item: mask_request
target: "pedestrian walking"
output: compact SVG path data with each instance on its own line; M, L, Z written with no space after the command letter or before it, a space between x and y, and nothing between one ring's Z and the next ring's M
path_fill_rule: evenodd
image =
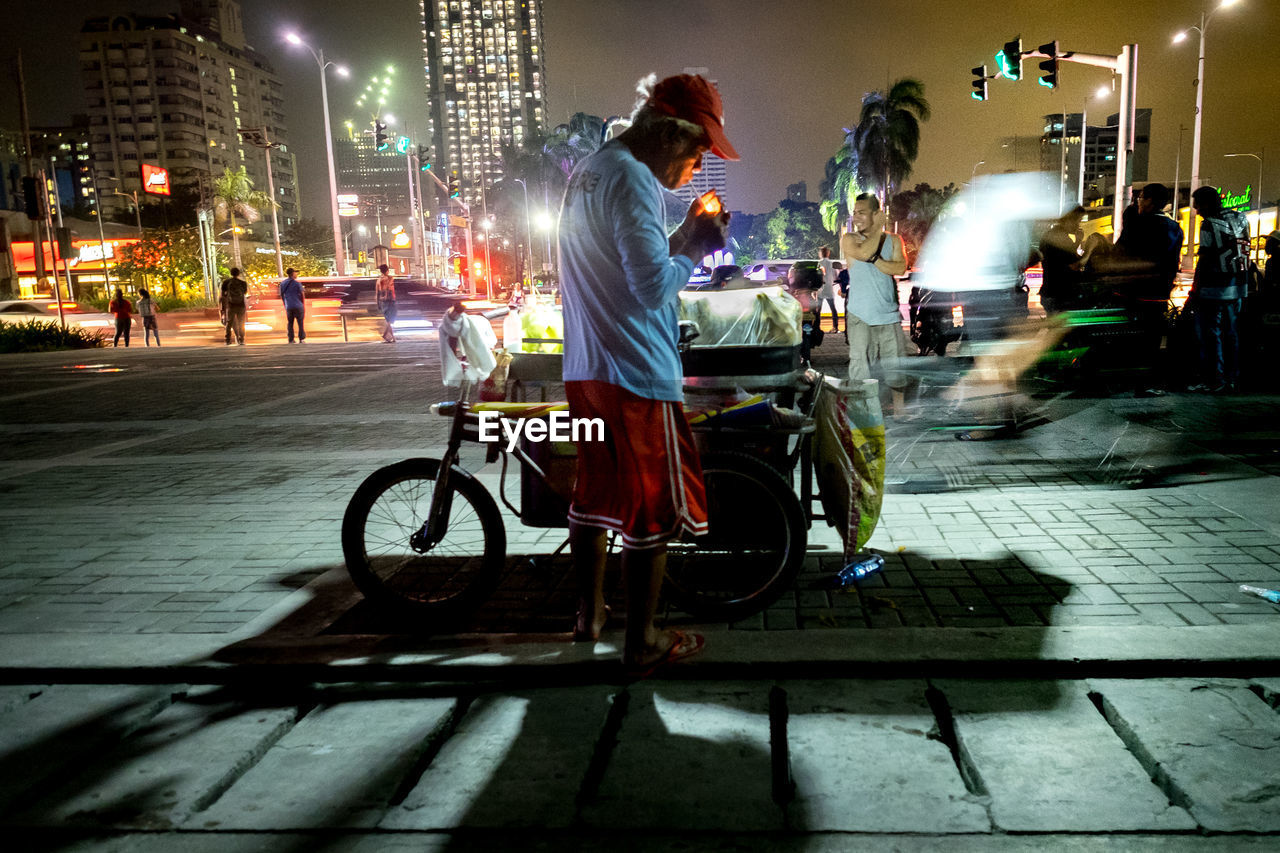
M240 346L245 345L245 327L248 285L241 277L241 270L233 267L230 271L230 277L221 283L221 305L226 327L225 338L226 345L231 345L233 333Z
M294 326L296 321L297 331L297 339L299 343L305 341L306 335L304 326L305 308L305 296L303 286L297 279L297 270L289 267L286 271L286 278L279 283L279 294L285 309L288 343L293 343L295 339Z
M830 258L831 251L829 247L823 245L819 250L819 264L822 275L822 285L816 295L817 303L817 319L820 329L821 321L821 311L823 304L830 303L833 331L839 333L838 311L836 303L835 278L836 271L835 264Z
M599 418L605 425L605 441L578 441L578 473L569 514L571 551L580 594L574 639L596 640L609 614L602 594L608 530L620 535L627 611L622 660L629 673L642 676L661 666L698 654L705 642L699 634L659 630L654 624L669 539L685 531L698 536L707 532L707 506L700 462L682 407L682 371L678 348L678 293L703 257L725 246L729 213L710 213L695 199L679 228L669 236L665 227L663 192L688 184L707 150L728 161L739 157L724 135L722 102L715 86L701 76L685 74L656 81L653 75L640 81L641 96L627 129L578 164L564 194L558 238L565 341L564 378L571 417Z
M376 283L376 299L378 309L384 318L385 326L382 335L383 341L387 343L396 343L394 328L394 322L397 316L397 304L393 277L389 273L389 266L385 264L379 266L381 274Z
M150 337L154 334L156 346L161 346L157 323L157 311L154 300L145 288L139 288L140 297L136 304L137 311L142 320L144 331L144 345L150 347Z
M108 310L115 318L115 335L113 341L113 346L118 346L121 336L123 335L126 349L129 345L132 315L133 307L129 300L125 297L121 289L117 287L114 297L109 303Z
M904 413L907 378L901 370L901 360L907 353L907 340L901 324L902 319L895 277L906 271L905 248L899 236L885 232L886 218L875 195L863 192L855 200L852 216L852 229L842 236L840 247L850 272L849 296L846 305L846 322L850 351L848 374L849 382L859 382L872 377L873 372L881 374L892 395L893 413L900 416Z
M1218 190L1204 185L1192 193L1192 204L1201 220L1198 255L1190 297L1193 301L1200 355L1201 381L1189 390L1223 392L1236 390L1239 372L1238 320L1245 291L1248 266L1249 225L1247 219L1240 211L1224 210Z

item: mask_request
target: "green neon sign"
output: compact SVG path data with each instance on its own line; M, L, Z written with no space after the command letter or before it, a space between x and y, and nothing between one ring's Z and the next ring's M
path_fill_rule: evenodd
M1251 199L1252 189L1251 185L1247 185L1242 195L1233 195L1220 187L1218 191L1221 198L1224 209L1236 209L1249 207L1251 203Z

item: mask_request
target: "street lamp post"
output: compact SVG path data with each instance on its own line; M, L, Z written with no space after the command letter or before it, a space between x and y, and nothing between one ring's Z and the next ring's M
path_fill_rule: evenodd
M526 216L526 244L528 248L529 256L528 262L526 265L526 284L532 283L532 269L533 259L531 229L531 224L528 199L527 186L524 179L514 178L513 180L521 185L524 192L524 204Z
M1199 188L1200 176L1200 158L1202 123L1203 85L1205 54L1205 35L1208 22L1217 11L1235 4L1238 0L1221 0L1218 6L1207 13L1202 12L1199 26L1193 26L1175 35L1172 41L1176 44L1186 40L1188 30L1196 30L1199 35L1199 46L1196 85L1196 102L1193 135L1192 170L1190 185L1191 193ZM1189 261L1194 256L1197 239L1195 224L1196 214L1193 206L1189 215L1189 233L1186 242L1186 257Z
M324 130L329 176L330 200L335 256L335 270L340 276L346 272L346 260L343 249L340 220L338 211L336 175L327 91L327 69L331 64L340 76L346 77L349 73L345 67L325 60L323 50L318 51L307 44L295 33L288 33L285 39L292 44L306 47L316 61L320 69Z
M1229 153L1223 156L1227 158L1250 157L1259 161L1259 173L1258 182L1254 189L1257 199L1257 237L1260 244L1262 234L1261 230L1262 226L1262 215L1261 217L1263 199L1262 194L1262 188L1265 148L1264 146L1260 153Z
M100 246L101 260L106 288L110 294L111 282L105 242L105 237L102 222L102 206L97 183L96 168L90 163L89 169L94 198L96 216L100 239Z

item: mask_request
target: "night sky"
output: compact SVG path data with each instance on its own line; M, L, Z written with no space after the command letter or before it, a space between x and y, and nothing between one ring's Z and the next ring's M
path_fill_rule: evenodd
M1025 50L1056 38L1064 50L1117 55L1124 43L1138 43L1138 106L1153 108L1150 179L1173 183L1180 124L1184 127L1181 181L1189 180L1198 36L1174 46L1170 38L1216 5L1215 0L1005 0L890 0L883 2L712 0L545 0L545 26L549 119L554 125L578 110L605 116L630 112L636 82L644 73L673 74L688 66L707 66L725 98L727 132L743 158L728 171L730 207L751 212L772 209L790 183L804 179L814 200L825 164L857 117L861 95L906 75L922 80L934 113L923 129L920 157L908 183L966 182L980 160L979 174L1015 168L1007 137L1040 134L1046 112L1079 112L1084 98L1111 80L1106 69L1063 63L1057 92L1036 85L1036 60L1027 60L1023 82L993 81L985 104L970 99L970 68L985 63L994 70L993 55L1005 41L1021 34ZM325 219L327 190L318 73L312 56L283 42L282 33L291 28L353 71L352 81L330 80L330 105L336 127L345 118L367 121L354 107L356 83L392 63L401 77L388 108L404 122L420 121L425 105L417 0L244 0L248 42L271 57L285 81L285 109L292 148L298 159L304 215ZM1280 49L1280 1L1241 0L1215 14L1208 27L1202 181L1240 190L1257 181L1258 161L1248 158L1224 159L1224 153L1270 150L1263 190L1268 201L1280 197L1280 116L1274 72ZM5 67L12 67L15 45L24 45L33 124L59 124L84 108L75 56L82 19L127 10L155 13L177 10L178 0L58 0L54 3L13 0L6 5ZM16 129L18 110L14 89L6 84L0 97L0 126ZM1088 102L1091 123L1117 109L1117 94Z

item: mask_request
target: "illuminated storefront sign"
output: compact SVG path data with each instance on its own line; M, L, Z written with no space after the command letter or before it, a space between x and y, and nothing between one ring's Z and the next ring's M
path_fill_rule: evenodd
M167 196L171 195L168 169L143 163L141 166L141 170L144 192Z

